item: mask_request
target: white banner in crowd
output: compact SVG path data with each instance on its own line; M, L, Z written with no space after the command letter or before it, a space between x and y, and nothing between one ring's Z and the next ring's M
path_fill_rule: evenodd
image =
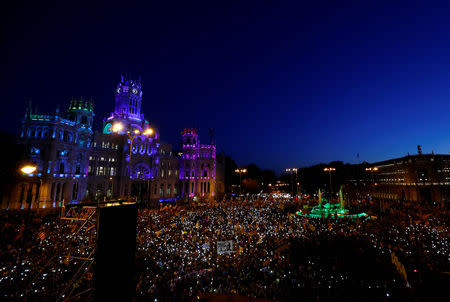
M217 244L217 254L222 255L220 254L233 253L233 241L231 240L229 241L218 241Z

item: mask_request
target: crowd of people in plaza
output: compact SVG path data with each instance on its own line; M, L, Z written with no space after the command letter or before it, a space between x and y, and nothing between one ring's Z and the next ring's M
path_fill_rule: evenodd
M317 289L338 290L345 288L377 288L386 295L398 288L414 288L420 284L423 274L450 271L449 211L443 204L396 201L353 201L346 206L352 211L359 208L368 214L370 218L352 219L320 218L314 219L297 216L295 212L309 201L302 199L269 195L261 195L236 197L198 206L165 205L158 209L140 209L138 213L136 267L137 276L136 300L188 301L205 293L234 294L251 297L286 300L303 290ZM0 246L0 291L2 298L13 300L26 296L31 300L57 300L77 288L87 287L92 278L92 266L85 259L91 259L95 250L95 227L86 227L83 232L77 232L79 226L69 221L61 220L57 215L33 216L28 226L29 240L24 240L25 215L18 213L3 213L0 217ZM232 242L225 251L218 251L218 242ZM391 262L393 254L404 267L405 273ZM64 255L77 255L70 259Z

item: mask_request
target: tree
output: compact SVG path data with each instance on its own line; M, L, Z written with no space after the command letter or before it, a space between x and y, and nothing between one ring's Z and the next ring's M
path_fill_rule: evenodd
M258 181L254 179L244 179L242 182L243 191L253 194L258 193L259 191L259 186L260 188Z

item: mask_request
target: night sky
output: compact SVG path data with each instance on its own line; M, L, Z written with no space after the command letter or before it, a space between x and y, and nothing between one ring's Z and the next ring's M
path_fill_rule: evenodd
M126 1L97 3L74 1L2 1L0 12L1 65L0 98L3 106L0 130L18 134L28 97L44 112L52 112L58 103L65 110L72 96L94 98L98 131L102 119L113 110L115 89L121 74L128 73L133 77L141 76L143 80L143 110L147 119L160 130L161 139L177 145L182 127L198 127L203 142L209 142L208 128L215 128L217 147L233 157L240 166L253 162L263 167L276 170L338 160L352 163L383 160L416 152L416 145L422 144L424 152L450 153L450 11L448 1L410 1L402 3L395 1L208 1L147 1L143 4Z

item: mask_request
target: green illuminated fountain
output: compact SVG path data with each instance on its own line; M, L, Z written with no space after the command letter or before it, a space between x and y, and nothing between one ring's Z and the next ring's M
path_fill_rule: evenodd
M322 197L320 188L319 187L318 196L318 200L319 206L322 206Z
M319 188L318 196L319 200L318 201L318 205L312 208L310 212L303 210L296 212L296 215L304 217L313 218L328 218L328 217L337 219L344 218L356 219L361 218L371 218L365 213L350 214L349 210L345 209L345 204L342 192L342 188L339 192L339 203L333 204L330 202L322 203L322 196Z

